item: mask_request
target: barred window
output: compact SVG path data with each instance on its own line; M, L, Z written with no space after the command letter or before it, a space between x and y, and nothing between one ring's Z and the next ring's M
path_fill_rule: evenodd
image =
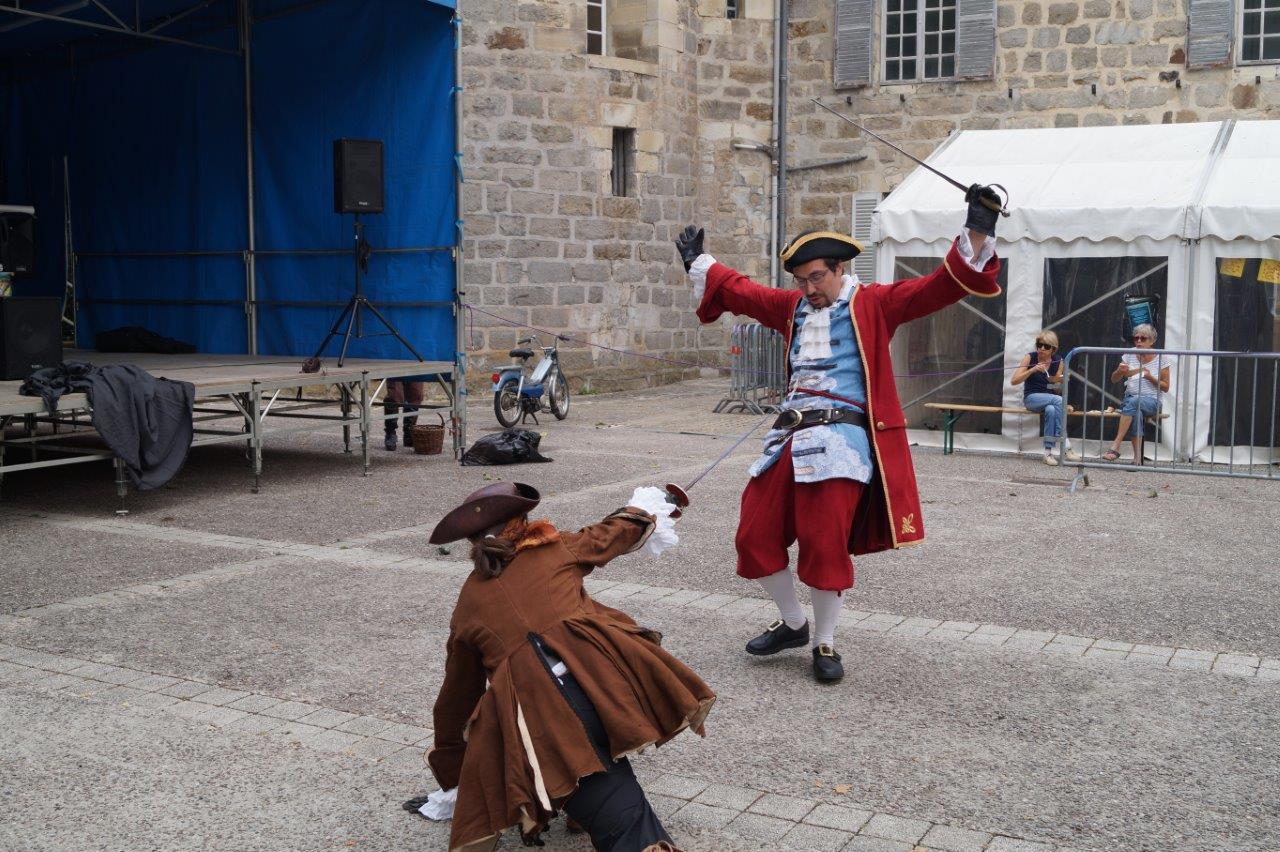
M737 19L739 16L739 0L726 0L726 9L725 16L729 19Z
M954 78L956 74L956 0L886 0L883 43L884 68L883 77L884 82L909 82ZM1280 0L1264 0L1279 4Z
M1240 63L1263 63L1280 62L1280 0L1243 0L1241 24Z

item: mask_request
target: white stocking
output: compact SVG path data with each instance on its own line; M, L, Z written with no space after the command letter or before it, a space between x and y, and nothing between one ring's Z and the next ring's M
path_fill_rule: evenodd
M843 592L811 589L811 598L814 615L814 630L812 642L814 646L824 644L834 648L834 631L843 603Z
M758 579L759 584L767 591L778 607L780 616L789 628L798 629L806 623L806 619L797 595L792 575L789 570L785 569L774 574Z

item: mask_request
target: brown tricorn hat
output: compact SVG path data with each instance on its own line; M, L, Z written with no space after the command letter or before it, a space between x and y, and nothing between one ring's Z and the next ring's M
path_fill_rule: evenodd
M484 487L470 494L461 505L449 512L434 529L429 540L433 544L442 544L473 536L493 526L528 513L540 502L540 493L530 485L516 482L499 482Z

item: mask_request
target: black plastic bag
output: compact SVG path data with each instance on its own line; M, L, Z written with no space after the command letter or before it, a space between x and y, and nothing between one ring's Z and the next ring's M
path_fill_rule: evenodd
M500 433L486 435L475 442L464 454L461 461L461 465L499 465L538 462L550 462L554 460L540 454L538 450L541 438L539 433L526 429L510 428Z

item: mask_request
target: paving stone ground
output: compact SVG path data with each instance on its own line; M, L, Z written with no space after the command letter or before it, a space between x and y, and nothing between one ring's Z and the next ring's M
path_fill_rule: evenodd
M1280 849L1280 661L1277 485L1099 471L1083 494L1068 494L1069 473L1020 458L915 450L928 538L922 548L861 558L836 640L850 673L840 686L817 688L802 653L748 660L740 646L773 617L759 589L732 575L736 505L755 444L751 440L690 492L695 504L680 523L681 547L656 561L627 556L593 575L591 593L662 630L668 646L701 673L720 695L704 740L688 735L634 760L655 807L687 850L829 850ZM636 394L576 398L569 420L540 425L552 464L506 469L460 468L448 458L378 452L369 478L330 433L269 438L263 493L250 494L240 451L225 447L198 450L169 489L129 497L121 516L107 467L82 466L6 477L0 526L0 847L25 849L444 848L447 829L404 814L398 803L433 786L423 763L453 598L467 570L460 547L445 552L426 543L431 526L459 498L488 480L521 477L545 491L544 512L564 527L589 522L625 502L634 486L689 481L760 418L710 414L724 384L708 379ZM485 399L474 401L472 438L492 427ZM588 849L556 825L547 837L549 848Z

